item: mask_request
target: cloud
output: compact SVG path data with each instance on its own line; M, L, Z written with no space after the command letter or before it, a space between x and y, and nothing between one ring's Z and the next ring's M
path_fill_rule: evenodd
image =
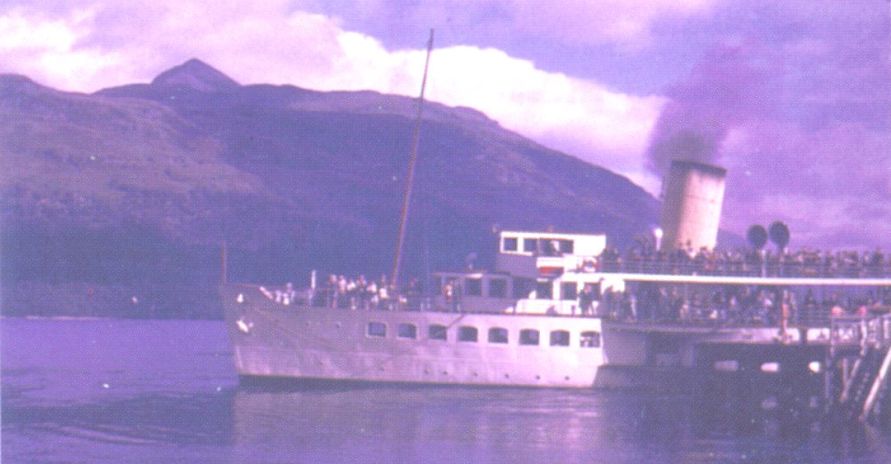
M239 2L223 2L208 10L203 2L174 1L153 3L148 7L130 0L85 9L63 8L52 17L22 7L0 14L0 25L11 21L12 39L5 42L14 55L4 69L24 73L47 84L69 90L90 90L137 81L147 81L160 72L191 57L200 57L242 83L288 83L319 90L371 90L414 96L419 90L425 52L421 48L389 51L376 38L343 29L335 17L289 9L287 2L268 2L259 7ZM473 107L489 115L505 127L598 164L609 165L644 183L652 183L643 169L640 154L664 99L656 96L638 97L609 89L595 82L539 69L530 61L515 58L498 49L461 45L436 49L428 89L429 99L447 104ZM26 30L38 28L54 32L43 42L32 42L23 37ZM425 37L418 37L418 46L423 46Z
M64 19L53 19L27 13L23 8L15 8L0 15L0 51L4 56L4 62L0 70L12 71L40 78L49 82L65 82L67 88L83 88L91 85L98 78L122 63L119 53L78 45L82 40L89 35L93 25L94 12L87 10L76 11Z
M400 0L330 0L325 2L303 1L304 6L307 10L339 15L350 23L359 25L362 30L370 30L381 36L397 35L403 31L435 27L451 31L464 37L489 38L498 44L515 38L533 37L537 40L574 45L620 44L634 49L651 44L653 29L661 20L701 16L708 14L719 0L557 0L546 2L535 0L441 0L434 2L408 2ZM400 37L387 37L400 43Z
M557 39L566 43L594 45L605 43L618 43L634 47L648 45L653 38L651 34L653 26L662 19L704 14L710 11L716 1L710 0L566 0L554 5L544 5L540 2L529 0L514 0L510 10L515 12L514 22L524 33Z
M431 97L437 100L480 109L509 128L555 148L564 150L596 164L608 166L645 183L641 154L664 99L656 96L640 97L613 91L595 82L537 69L532 62L513 58L498 50L469 47L451 47L437 52L432 65L435 73L430 85ZM409 86L414 91L417 79Z

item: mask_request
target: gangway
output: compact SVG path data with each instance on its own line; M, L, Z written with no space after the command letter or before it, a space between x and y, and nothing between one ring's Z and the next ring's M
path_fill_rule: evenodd
M849 374L843 371L843 387L838 403L849 418L857 418L864 423L877 415L883 395L888 391L891 368L891 313L882 316L864 317L832 317L830 341L833 359L838 360L838 355L853 347L860 346Z

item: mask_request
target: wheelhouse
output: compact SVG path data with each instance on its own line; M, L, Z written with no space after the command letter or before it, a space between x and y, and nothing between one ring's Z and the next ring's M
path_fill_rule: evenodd
M435 274L434 285L439 291L434 298L434 305L447 310L460 311L471 308L475 312L533 313L578 315L587 313L594 314L604 288L621 288L621 282L591 274L597 270L597 260L606 247L606 236L601 234L572 234L543 232L502 231L500 235L494 271L468 270L457 272L443 272Z

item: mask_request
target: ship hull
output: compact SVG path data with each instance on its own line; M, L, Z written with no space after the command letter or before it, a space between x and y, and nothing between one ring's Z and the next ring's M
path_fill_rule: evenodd
M232 343L236 370L240 376L273 379L302 379L397 383L586 388L594 386L598 370L604 361L602 346L582 346L580 334L587 332L601 333L601 320L593 318L548 317L544 316L337 309L278 304L263 295L256 287L245 285L225 285L222 292L227 329ZM524 346L516 343L521 330L538 330L541 338L538 345ZM509 343L491 343L487 338L491 328L505 329L510 336ZM557 330L570 333L566 345L551 346L549 335ZM430 326L447 327L447 340L429 339ZM461 341L458 334L462 328L477 329L477 341ZM415 337L401 337L399 331L402 326L414 326ZM369 334L369 324L385 328L385 335Z
M239 376L256 380L350 381L354 382L581 388L635 388L672 392L689 392L695 380L697 345L708 342L764 342L777 338L777 328L735 328L703 327L606 321L599 318L542 315L365 310L310 307L296 304L285 305L272 301L255 286L234 284L223 286L221 291L228 333L233 346L235 367ZM532 329L540 334L539 344L528 346L518 343L520 332ZM486 336L493 327L509 333L508 343L491 343ZM433 326L447 327L447 340L430 339L428 329ZM462 328L471 328L477 331L476 341L460 341L458 334ZM569 333L564 344L551 345L550 335L554 332ZM582 343L583 333L598 335L596 346ZM413 337L400 336L401 326L413 326ZM373 323L386 333L373 335L368 332ZM825 330L818 330L809 335L811 340L825 336Z

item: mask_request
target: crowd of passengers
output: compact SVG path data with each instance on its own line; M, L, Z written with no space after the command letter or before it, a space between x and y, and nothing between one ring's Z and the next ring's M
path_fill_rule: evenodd
M397 304L406 305L421 297L421 292L419 280L412 278L397 297L394 286L388 280L386 276L381 276L379 280L368 279L363 275L353 278L331 274L324 283L315 289L299 292L294 289L291 283L287 283L284 288L272 290L260 286L260 291L268 298L278 303L287 305L308 303L313 306L346 309L393 309Z
M891 277L891 257L887 257L879 250L868 252L847 251L829 252L807 249L778 252L751 249L715 250L702 249L695 251L688 247L680 247L670 251L658 250L649 243L630 248L624 255L614 248L606 248L599 258L600 269L607 272L630 272L699 275L796 277Z
M609 290L604 292L597 312L600 316L632 321L673 322L712 322L729 325L776 325L784 312L792 323L825 323L829 317L852 316L863 317L886 312L891 305L891 289L874 290L862 295L843 295L835 292L818 298L810 288L803 295L792 291L750 286L730 286L709 290L641 283L635 288L620 292Z

